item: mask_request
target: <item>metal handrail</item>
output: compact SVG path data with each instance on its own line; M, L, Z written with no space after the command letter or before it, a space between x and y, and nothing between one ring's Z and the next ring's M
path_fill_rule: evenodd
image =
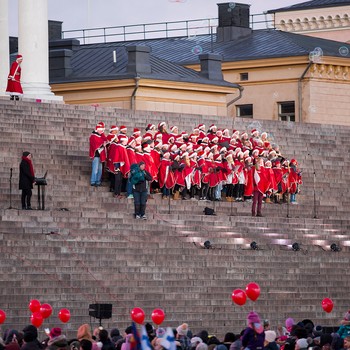
M62 39L69 38L82 39L83 44L97 42L102 42L106 43L108 39L113 38L114 41L142 40L160 38L166 38L180 36L193 36L207 34L212 34L215 30L218 24L218 18L208 18L202 19L180 21L145 23L123 26L101 27L79 29L62 31ZM267 13L255 14L250 15L250 26L252 29L271 28L273 23L272 19L267 19ZM92 33L95 32L100 31L97 35ZM101 40L91 41L91 39L99 39ZM151 36L155 34L160 34L157 36ZM262 20L258 19L264 16Z

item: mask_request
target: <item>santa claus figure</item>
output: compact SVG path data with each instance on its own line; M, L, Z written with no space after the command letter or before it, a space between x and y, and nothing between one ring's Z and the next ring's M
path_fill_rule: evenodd
M20 80L21 76L21 68L20 66L23 60L22 55L16 55L16 60L12 63L8 77L8 81L6 90L6 94L10 95L10 100L15 100L13 99L19 100L19 96L23 96L23 92Z

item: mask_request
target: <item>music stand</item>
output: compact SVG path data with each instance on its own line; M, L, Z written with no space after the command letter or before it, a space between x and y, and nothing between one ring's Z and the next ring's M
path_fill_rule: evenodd
M46 171L43 177L35 178L35 184L38 188L38 210L45 210L45 187L47 184L46 176L47 176L48 171ZM41 188L42 186L42 190Z

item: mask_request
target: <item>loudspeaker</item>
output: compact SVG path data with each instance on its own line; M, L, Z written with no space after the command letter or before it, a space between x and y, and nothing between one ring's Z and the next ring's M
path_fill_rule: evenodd
M112 316L112 304L90 304L89 307L89 316L99 319L110 319Z

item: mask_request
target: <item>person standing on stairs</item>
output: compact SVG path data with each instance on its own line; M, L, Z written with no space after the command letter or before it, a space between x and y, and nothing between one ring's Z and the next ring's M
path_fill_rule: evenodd
M90 147L89 152L90 159L92 159L92 169L90 181L90 185L97 187L101 185L102 169L102 163L106 161L107 156L105 147L107 143L107 138L104 133L105 129L105 126L103 122L101 122L96 125L95 130L91 134L89 140Z
M142 219L146 220L147 218L145 214L147 198L148 197L147 186L147 181L152 181L152 177L150 173L145 169L145 163L146 162L142 161L137 164L133 164L130 169L130 181L133 186L133 190L135 213L135 219Z
M10 100L15 100L13 99L19 100L19 97L23 95L23 92L20 80L21 78L21 66L20 66L23 60L23 59L22 55L16 55L16 60L12 63L8 77L7 87L6 90L6 94L10 95Z
M26 151L22 155L22 159L20 164L19 185L19 189L22 190L21 200L22 206L22 210L32 210L31 205L31 201L33 185L35 182L35 178L34 169L32 161L32 156L30 152Z

